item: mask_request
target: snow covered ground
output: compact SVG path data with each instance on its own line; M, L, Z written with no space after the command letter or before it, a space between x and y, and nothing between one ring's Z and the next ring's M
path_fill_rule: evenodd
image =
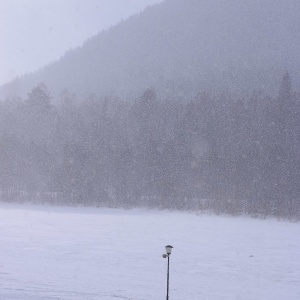
M73 300L117 299L150 300L166 299L166 276L167 260L162 258L165 245L170 244L174 246L170 261L170 300L235 299L272 299L300 299L300 224L273 220L261 220L239 217L235 218L197 215L186 213L148 210L125 210L37 206L4 204L0 205L0 300L52 300L56 299Z

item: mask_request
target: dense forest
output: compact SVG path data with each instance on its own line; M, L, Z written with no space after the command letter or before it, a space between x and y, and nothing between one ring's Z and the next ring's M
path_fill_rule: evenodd
M67 90L62 93L58 104L54 105L51 100L51 93L45 84L40 83L30 91L25 100L15 96L0 103L0 196L2 201L30 201L69 205L77 204L116 207L152 207L210 211L216 213L262 215L295 218L300 218L300 95L293 91L290 75L285 73L278 88L278 96L273 97L254 91L251 97L236 97L227 93L216 95L200 93L188 101L179 98L159 99L154 88L147 89L137 100L127 101L116 98L91 95L84 99L79 99Z

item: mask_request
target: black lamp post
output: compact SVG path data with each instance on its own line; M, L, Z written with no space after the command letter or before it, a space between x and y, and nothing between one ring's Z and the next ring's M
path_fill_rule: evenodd
M166 250L166 254L162 254L163 258L168 258L167 273L167 293L166 300L169 300L169 261L170 255L172 251L172 247L173 248L171 245L167 245L166 247L165 245Z

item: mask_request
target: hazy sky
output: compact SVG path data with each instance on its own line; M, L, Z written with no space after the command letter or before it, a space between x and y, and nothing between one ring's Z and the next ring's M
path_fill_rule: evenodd
M163 1L161 0L0 0L0 85L11 80L16 76L28 72L34 71L48 63L59 58L69 49L80 45L88 38L96 34L103 29L107 28L123 19L141 11L147 6L156 3Z

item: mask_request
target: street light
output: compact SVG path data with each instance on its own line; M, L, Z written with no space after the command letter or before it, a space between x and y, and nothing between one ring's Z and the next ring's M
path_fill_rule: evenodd
M171 245L167 245L166 247L165 245L166 250L166 254L163 254L162 257L164 258L168 258L167 274L167 293L166 300L169 300L169 261L170 255L172 251L172 247L173 248Z

